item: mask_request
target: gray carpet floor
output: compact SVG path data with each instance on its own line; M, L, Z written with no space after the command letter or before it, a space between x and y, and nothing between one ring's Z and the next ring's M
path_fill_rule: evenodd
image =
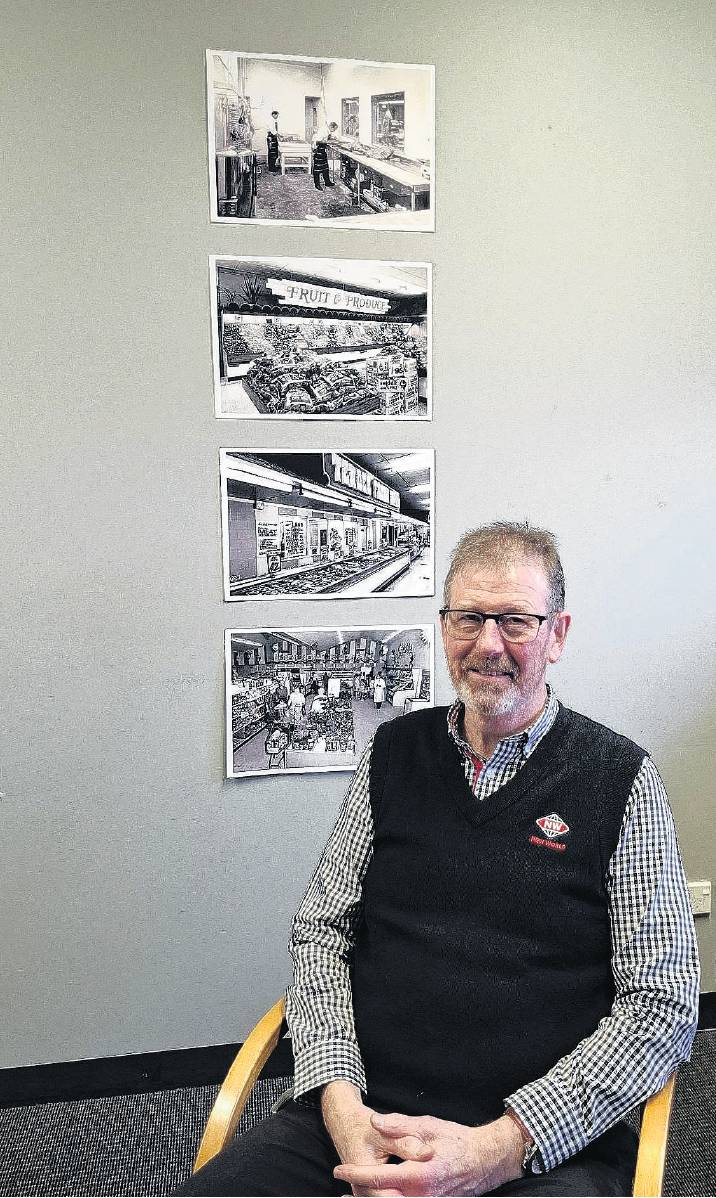
M0 1110L0 1196L87 1195L166 1195L188 1175L218 1087L207 1086L117 1097ZM680 1069L669 1146L664 1194L696 1196L716 1195L716 1030L697 1034L691 1062ZM254 1090L238 1133L269 1112L270 1106L291 1081L285 1078L261 1081Z

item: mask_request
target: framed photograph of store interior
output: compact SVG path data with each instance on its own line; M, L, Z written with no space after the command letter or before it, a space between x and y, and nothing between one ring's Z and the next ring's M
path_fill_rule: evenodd
M210 256L210 281L216 416L226 418L365 420L431 420L432 414L431 347L431 264L360 259Z
M432 541L434 450L367 453L342 451L302 452L220 449L220 467L224 593L225 601L295 599L427 596L434 594L434 555Z
M366 627L236 628L225 631L225 644L227 777L239 777L255 775L353 770L378 725L410 711L433 705L434 635L433 625L395 625Z
M434 66L233 51L206 50L210 219L222 223L253 222L355 228L424 231L434 231Z

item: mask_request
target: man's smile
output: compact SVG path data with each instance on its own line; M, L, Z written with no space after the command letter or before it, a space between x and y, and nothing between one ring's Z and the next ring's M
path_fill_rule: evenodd
M466 666L465 671L470 674L476 675L479 677L494 679L501 678L507 678L514 681L515 674L514 671L507 669L501 670L479 666Z

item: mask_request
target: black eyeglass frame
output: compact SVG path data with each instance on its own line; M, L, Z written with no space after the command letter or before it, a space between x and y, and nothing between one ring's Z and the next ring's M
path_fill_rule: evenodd
M464 609L444 607L439 610L439 615L444 619L451 611L481 617L482 622L474 638L458 638L453 636L453 639L477 639L487 620L493 619L503 636L504 634L500 621L509 617L526 617L538 620L538 627L532 640L535 640L543 623L550 618L549 615L540 615L533 613L511 611L500 613L490 613L478 611L474 609ZM528 641L522 642L509 642L512 643L531 643ZM447 621L446 626L448 635L452 635L447 627ZM508 637L504 638L509 641Z

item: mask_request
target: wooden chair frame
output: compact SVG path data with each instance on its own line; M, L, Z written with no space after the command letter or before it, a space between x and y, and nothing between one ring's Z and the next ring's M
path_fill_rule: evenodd
M193 1167L194 1173L228 1144L234 1135L253 1085L277 1044L285 1024L285 1003L283 997L268 1011L254 1028L234 1060L212 1108ZM668 1132L674 1096L676 1077L676 1070L660 1090L646 1102L642 1119L638 1155L633 1186L633 1198L659 1198L662 1192Z

